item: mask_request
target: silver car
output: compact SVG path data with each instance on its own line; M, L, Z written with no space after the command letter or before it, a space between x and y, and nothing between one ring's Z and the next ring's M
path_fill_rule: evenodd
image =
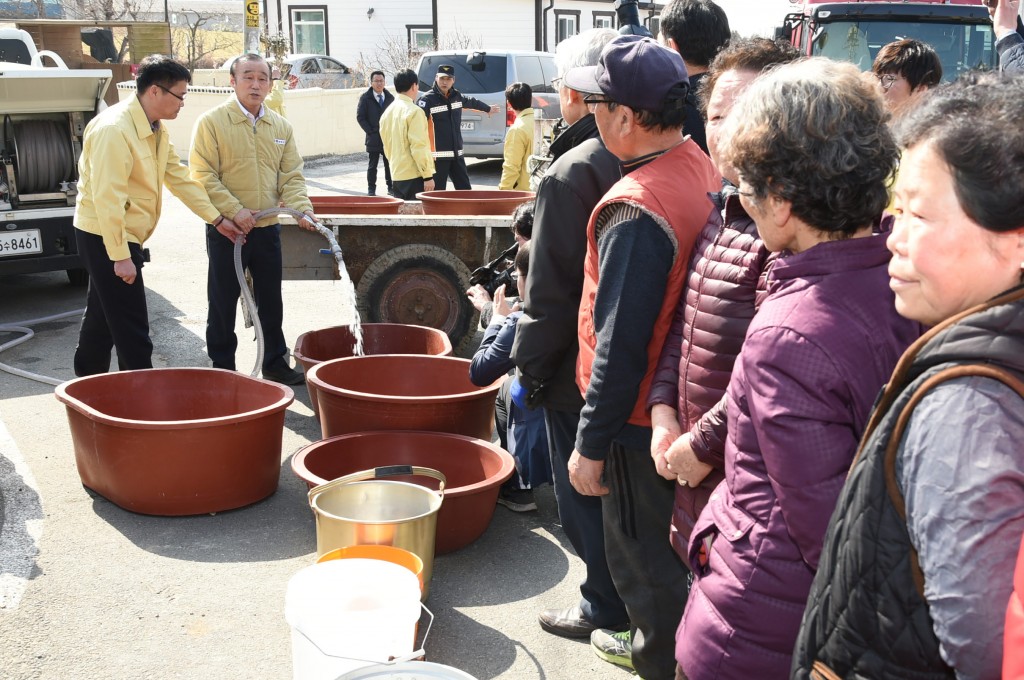
M290 54L283 58L282 76L288 84L288 89L319 87L325 89L343 89L361 86L360 78L341 62L329 56L308 54ZM229 70L237 57L232 57L221 66L221 70Z
M504 93L507 86L516 82L524 82L531 86L536 119L560 117L558 94L551 82L557 75L553 53L519 50L455 50L427 52L421 56L417 69L421 94L432 88L439 65L452 65L455 70L455 88L464 95L471 96L491 105L497 105L507 112L504 116L464 109L461 122L465 156L469 157L488 158L502 158L506 131L514 120L514 113L507 107Z

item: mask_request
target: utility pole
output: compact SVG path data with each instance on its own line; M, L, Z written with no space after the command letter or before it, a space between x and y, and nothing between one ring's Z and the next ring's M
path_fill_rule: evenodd
M260 8L258 0L243 0L245 12L245 19L243 39L243 52L260 54Z

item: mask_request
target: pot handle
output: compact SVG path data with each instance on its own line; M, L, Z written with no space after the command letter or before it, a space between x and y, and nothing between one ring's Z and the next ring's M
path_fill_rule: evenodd
M333 488L354 482L396 476L405 476L412 475L432 477L440 482L438 492L443 502L446 480L446 476L440 471L427 467L403 465L390 465L349 474L313 488L308 493L308 500L311 508L316 496Z

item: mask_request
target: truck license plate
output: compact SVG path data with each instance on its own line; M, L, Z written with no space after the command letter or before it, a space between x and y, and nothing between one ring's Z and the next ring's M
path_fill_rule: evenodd
M41 234L40 230L35 229L31 230L23 230L12 232L0 232L0 257L42 253Z
M473 122L461 122L461 130L474 130L475 128L475 123Z

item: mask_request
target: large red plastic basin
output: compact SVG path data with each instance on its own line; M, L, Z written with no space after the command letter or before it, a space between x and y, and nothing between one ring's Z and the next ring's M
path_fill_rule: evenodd
M284 413L295 397L291 388L226 370L203 368L166 368L103 374L75 379L56 387L56 398L66 405L77 467L83 484L122 508L139 513L157 515L188 515L215 512L251 504L275 493L279 479Z
M432 468L443 473L448 480L437 522L436 552L443 553L457 550L470 544L482 535L491 521L500 487L514 472L514 461L511 455L491 442L459 435L433 432L392 431L388 432L361 432L329 438L309 445L296 453L291 462L293 471L312 488L351 473L389 465L408 465ZM437 481L428 476L387 477L388 480L407 481L434 489L438 487Z
M493 431L495 397L505 376L484 388L471 384L468 374L470 361L462 358L416 355L372 355L336 359L316 364L307 375L307 381L317 389L323 438L356 432L383 430L408 430L447 432L489 440Z
M416 198L421 201L424 215L510 215L519 204L534 199L535 193L528 191L470 190L440 190L417 193Z
M397 214L404 201L400 199L388 197L352 196L311 196L310 199L315 213L319 216L363 214L377 215L386 214Z
M362 327L364 355L391 354L415 354L447 356L452 354L452 345L446 333L438 329L417 325L382 323L363 323ZM304 333L297 338L293 355L302 366L307 375L316 364L332 359L353 356L354 336L348 326L338 326ZM313 411L319 418L318 394L314 384L306 382Z

